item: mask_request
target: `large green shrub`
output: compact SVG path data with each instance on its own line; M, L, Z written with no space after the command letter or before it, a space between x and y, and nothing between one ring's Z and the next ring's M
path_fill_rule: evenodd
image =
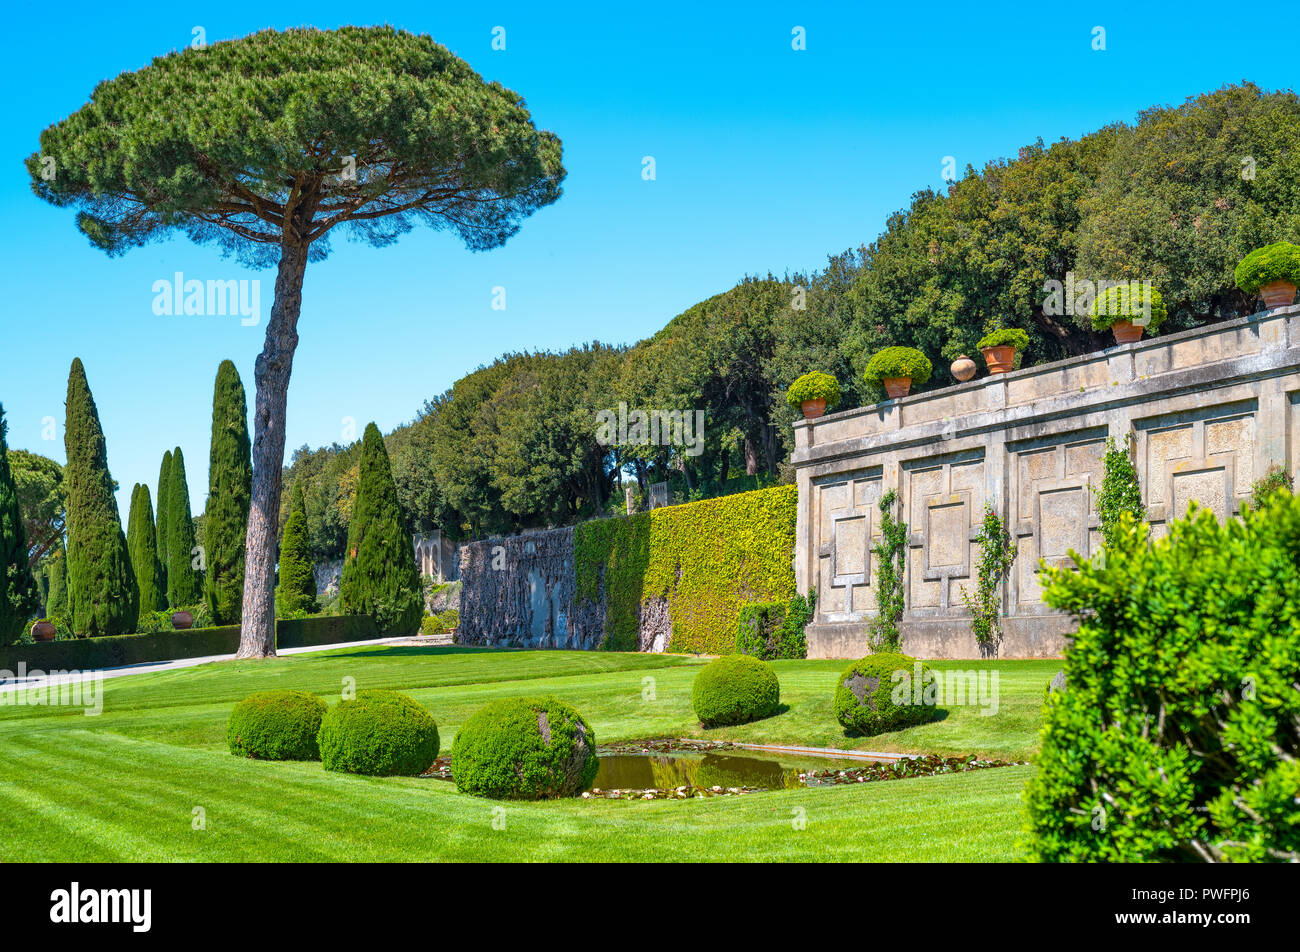
M921 350L909 347L895 346L882 349L872 356L864 369L863 378L869 384L880 386L885 378L909 378L914 387L922 385L929 381L932 374L932 363Z
M1250 251L1235 268L1234 275L1236 285L1247 294L1256 295L1263 286L1279 280L1300 285L1300 246L1287 241L1281 241Z
M788 600L796 594L791 555L794 549L797 487L786 485L683 505L663 507L629 517L594 520L579 524L574 530L576 603L603 601L605 632L601 647L610 650L637 650L639 618L644 604L660 599L666 602L673 629L669 646L671 651L721 654L733 651L737 620L745 603Z
M218 368L214 389L210 450L208 495L205 510L203 543L205 552L204 597L217 624L235 624L241 620L245 561L245 536L251 502L251 449L247 423L246 394L234 363L224 359Z
M319 760L320 754L317 738L328 705L314 694L293 690L270 690L253 694L236 704L228 720L227 739L230 751L234 755L267 760Z
M830 410L839 403L842 397L841 390L837 380L829 374L814 371L801 376L792 383L786 394L786 401L789 406L798 409L804 402L822 400L826 401L826 409Z
M322 721L318 739L322 763L326 770L378 776L398 775L409 776L422 774L436 759L439 749L439 736L436 722L426 709L407 695L387 690L358 691L355 699L341 701L327 712Z
M71 628L80 636L115 635L133 631L138 618L139 592L117 506L113 480L108 469L104 435L82 363L78 357L71 366L68 382L64 433L66 460L64 485L67 501L68 594Z
M812 619L815 609L816 593L814 588L807 597L797 594L787 602L750 603L743 608L740 615L736 640L736 651L764 660L805 658L807 653L805 628Z
M10 470L6 438L7 424L0 406L0 644L7 644L19 638L27 626L28 619L41 607L40 593L30 569L26 532L22 521L17 489Z
M1127 862L1194 861L1296 861L1300 856L1300 692L1296 687L1300 653L1300 498L1275 492L1264 507L1220 523L1205 509L1172 523L1167 538L1148 544L1142 526L1123 515L1103 566L1077 558L1078 569L1049 568L1044 575L1046 603L1076 618L1079 627L1065 656L1066 691L1052 694L1046 709L1038 771L1027 787L1032 851L1039 860Z
M932 689L927 697L927 689L938 682L930 668L903 654L886 652L871 655L854 662L840 673L836 683L833 701L833 710L836 718L846 732L870 736L922 723L932 718L937 710Z
M381 631L389 634L408 635L418 631L423 611L422 587L414 556L414 545L399 504L387 452L377 426L370 422L363 435L356 500L348 530L348 552L345 558L340 581L340 602L345 613L373 615Z
M452 751L452 774L460 792L499 799L536 799L571 796L590 787L598 770L595 736L588 723L574 708L554 698L507 698L492 703L472 715L457 733Z
M768 717L776 713L780 703L780 685L776 674L769 664L749 655L730 655L717 659L704 667L695 678L692 688L692 704L700 723L706 727L736 725Z
M1154 335L1168 316L1167 308L1159 291L1141 283L1133 282L1110 286L1098 293L1091 307L1090 316L1094 330L1105 330L1122 321L1128 321L1143 326L1148 334Z
M425 636L454 631L460 626L459 611L454 608L450 608L440 613L424 616L421 625L421 633Z

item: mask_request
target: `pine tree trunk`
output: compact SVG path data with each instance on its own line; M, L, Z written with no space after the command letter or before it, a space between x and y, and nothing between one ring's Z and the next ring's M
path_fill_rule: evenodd
M307 246L285 242L282 249L264 347L255 364L256 391L254 417L252 496L246 538L246 559L239 658L259 658L275 656L275 618L274 589L287 403L287 390L298 337L296 327L301 308L301 293L307 258Z

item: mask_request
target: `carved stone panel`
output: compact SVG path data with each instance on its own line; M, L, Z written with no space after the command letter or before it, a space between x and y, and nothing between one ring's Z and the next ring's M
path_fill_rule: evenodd
M1008 524L1017 552L1010 582L1011 600L1015 613L1045 613L1039 574L1042 563L1051 566L1072 564L1069 554L1072 550L1085 558L1091 557L1099 540L1099 523L1094 510L1093 488L1100 483L1105 442L1102 430L1066 435L1052 443L1042 442L1009 448L1013 503Z
M909 613L923 616L960 614L964 611L961 595L962 586L971 586L972 539L982 518L985 495L984 459L980 456L903 468L906 514L910 528L907 579Z
M875 610L871 548L879 532L877 504L881 493L881 473L877 471L814 484L817 529L817 618L827 621L853 621L865 619L868 612Z
M1140 470L1153 538L1167 535L1169 522L1185 517L1191 503L1210 510L1221 520L1235 513L1241 501L1248 498L1254 478L1254 445L1256 420L1253 407L1242 411L1239 406L1203 410L1196 413L1144 421L1138 426Z

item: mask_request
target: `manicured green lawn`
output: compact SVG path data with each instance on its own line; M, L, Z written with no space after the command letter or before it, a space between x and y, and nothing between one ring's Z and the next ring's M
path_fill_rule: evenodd
M701 661L677 656L374 646L257 662L229 662L105 681L104 714L91 718L73 709L0 706L0 859L9 860L798 860L1003 860L1015 858L1021 819L1020 791L1033 767L1017 767L902 781L677 802L564 801L540 804L498 803L463 796L445 781L414 778L373 779L326 773L318 764L267 763L236 759L225 752L224 725L232 703L255 690L283 686L312 691L333 702L349 678L360 688L384 687L405 690L434 712L448 752L456 729L476 708L499 696L552 693L583 711L601 742L668 735L877 750L982 754L1021 761L1035 750L1043 688L1059 662L950 662L935 667L996 669L1000 676L999 713L981 716L979 706L950 707L937 722L873 738L846 738L829 711L831 691L842 662L777 662L785 710L770 720L737 728L700 731L690 710L690 685ZM192 830L195 807L203 810L207 829Z

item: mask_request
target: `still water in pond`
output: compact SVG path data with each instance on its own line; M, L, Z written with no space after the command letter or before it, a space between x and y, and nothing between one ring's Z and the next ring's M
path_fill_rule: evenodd
M682 787L709 789L713 787L778 789L801 787L800 774L810 769L825 770L845 765L860 766L863 764L830 759L784 758L729 752L654 754L613 753L600 755L598 773L592 789L607 790L671 790Z

